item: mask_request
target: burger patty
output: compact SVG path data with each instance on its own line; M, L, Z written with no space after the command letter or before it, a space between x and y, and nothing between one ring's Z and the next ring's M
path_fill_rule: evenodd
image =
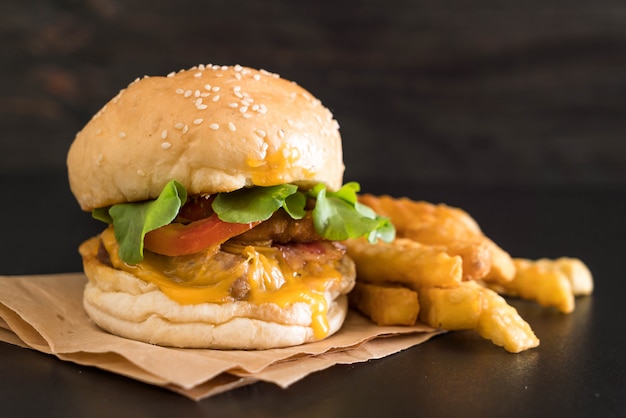
M304 218L297 220L293 218L282 209L275 212L268 220L263 222L233 239L242 242L260 242L269 240L274 243L284 244L291 242L299 242L304 243L324 240L315 230L311 212L307 211Z

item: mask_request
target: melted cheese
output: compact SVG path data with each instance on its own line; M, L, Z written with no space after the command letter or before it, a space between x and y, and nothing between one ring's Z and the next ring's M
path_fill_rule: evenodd
M313 178L316 173L301 167L297 167L297 165L303 165L301 161L302 156L302 152L297 146L287 144L282 146L277 150L273 152L265 151L260 159L256 156L248 157L247 164L254 169L251 176L253 184L258 185L269 185L285 183L287 179L285 177L286 173L290 173L294 175L293 171L297 168L299 177L306 178Z
M103 244L110 256L111 263L115 268L126 271L147 282L153 283L169 298L181 304L222 303L235 301L231 291L237 280L245 280L249 290L245 301L253 304L274 303L283 308L297 302L303 302L310 306L312 315L311 326L317 339L325 337L329 331L327 316L328 307L324 294L328 288L341 279L341 273L331 266L315 264L298 272L293 271L285 261L279 250L269 247L241 247L241 256L238 263L226 263L217 261L215 256L218 247L201 254L187 257L165 257L146 251L142 262L135 265L126 264L118 256L119 247L114 235L113 228L109 227L100 235Z

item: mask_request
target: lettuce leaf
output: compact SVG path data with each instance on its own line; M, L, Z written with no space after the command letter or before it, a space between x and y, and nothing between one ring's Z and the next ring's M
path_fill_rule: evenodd
M358 202L357 194L360 190L360 185L354 181L346 184L339 190L335 192L328 192L323 184L319 184L308 192L316 198L316 204L313 210L313 219L316 230L322 237L331 240L342 240L353 238L366 237L370 243L374 243L379 239L389 242L395 238L395 228L389 219L378 215L370 208Z
M92 214L93 218L114 224L115 237L119 245L119 257L128 264L136 264L143 260L144 237L146 233L171 223L176 217L180 209L185 202L187 197L185 188L173 179L163 189L157 199L148 201L118 204L107 208L95 210Z
M247 223L259 221L264 221L270 218L275 211L284 206L287 198L297 193L298 187L292 184L284 184L275 186L246 188L227 193L219 193L213 201L212 206L214 211L222 221L234 223ZM304 211L304 202L302 202L302 208L290 207L290 209L297 214ZM292 202L292 206L299 205L299 202Z
M320 184L307 191L299 191L296 185L288 184L266 187L254 187L241 189L233 192L217 194L211 206L222 221L234 223L249 223L269 219L276 210L283 208L293 219L302 219L305 215L305 206L308 198L314 198L316 202L312 215L316 231L325 239L336 240L365 237L372 243L378 240L391 241L395 236L395 230L389 219L378 215L370 208L358 202L359 183L349 182L336 191L328 191L324 185ZM156 200L120 204L107 208L93 210L92 216L97 219L114 225L116 238L120 246L119 256L127 263L135 264L143 260L143 241L146 233L168 224L174 220L187 197L184 187L173 179L165 187Z

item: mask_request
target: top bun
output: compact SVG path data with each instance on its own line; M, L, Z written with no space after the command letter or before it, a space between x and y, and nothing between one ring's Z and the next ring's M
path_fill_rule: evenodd
M339 128L330 111L308 92L296 84L266 71L237 66L202 65L163 77L145 77L132 83L103 107L77 135L69 151L67 159L70 187L82 208L86 210L122 203L156 198L166 183L173 179L184 185L189 194L208 194L231 191L250 186L269 186L291 182L306 187L321 182L334 191L342 185L344 168Z

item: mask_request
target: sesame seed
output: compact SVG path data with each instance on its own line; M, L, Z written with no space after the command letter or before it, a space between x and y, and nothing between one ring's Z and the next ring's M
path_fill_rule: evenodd
M253 116L249 113L244 113L242 116L247 119L251 118Z
M210 93L206 92L207 93L201 93L200 96L201 97L205 98L210 96Z
M119 132L118 136L120 136L118 137L122 139L126 138L127 134L126 133L122 131L123 132Z
M237 72L239 72L244 68L240 65L238 64L234 66L234 70Z
M220 98L220 95L217 95L213 97L212 100L213 102L217 102Z
M211 89L211 85L209 84L205 84L204 87L205 89L210 91Z
M248 106L243 106L239 108L239 110L242 114L243 113L247 112L248 108Z
M145 176L145 172L139 169L138 169L136 173L137 173L137 175L142 177Z
M168 135L168 133L167 129L166 129L162 131L161 136L162 139L166 139Z
M181 122L179 122L174 125L174 126L176 129L181 130L183 129L185 125Z
M187 98L191 96L192 95L192 91L191 90L187 90L186 92L185 90L184 97L186 97Z
M196 98L200 97L200 92L199 90L195 90L194 95Z
M255 131L256 134L262 138L265 138L267 136L266 132L260 129L259 129Z
M262 69L260 71L262 74L271 76L275 78L279 78L280 77L279 74L270 72L266 70Z
M219 128L219 124L215 123L211 123L209 126L210 129L214 130L218 130Z
M197 106L201 104L202 104L202 100L204 99L200 98L197 98L194 103Z
M251 103L249 99L243 99L240 101L242 105L247 106L249 106Z
M260 104L258 112L261 114L263 114L267 113L267 108L264 104Z
M198 78L202 76L202 72L198 72L194 74L194 77Z
M259 110L259 106L258 104L254 104L251 109L254 111L258 111Z
M167 74L168 79L169 78L174 77L176 73L174 72L169 72L171 73Z
M161 144L161 148L166 150L167 149L171 148L172 146L172 144L168 142L164 142L162 143Z
M282 140L285 136L285 133L283 129L279 129L278 131L278 135Z
M201 104L196 106L198 110L203 110L207 109L208 106L204 104Z
M199 64L198 67L199 70L204 70L205 68L204 64Z
M238 103L234 102L232 102L227 105L232 108L236 108L238 107Z
M241 86L234 86L233 89L234 92L239 91L241 90Z
M236 129L235 125L231 122L229 122L228 126L230 131L233 131L233 133Z
M184 90L182 88L178 88L177 90L176 88L176 93L179 94L184 94Z
M200 125L203 121L203 119L202 118L198 118L194 120L193 123L195 125Z
M239 91L234 91L234 95L239 98L243 98L244 97L242 93Z
M211 91L216 92L220 91L220 87L219 86L215 86L211 88Z
M242 77L240 73L238 71L236 74L235 72L235 77L237 80L241 80Z
M228 66L224 65L221 67L221 70L225 71L228 70Z
M182 134L186 134L187 133L189 128L187 124L185 124L182 130Z
M260 74L256 74L253 76L254 80L259 81L261 79L261 75Z

